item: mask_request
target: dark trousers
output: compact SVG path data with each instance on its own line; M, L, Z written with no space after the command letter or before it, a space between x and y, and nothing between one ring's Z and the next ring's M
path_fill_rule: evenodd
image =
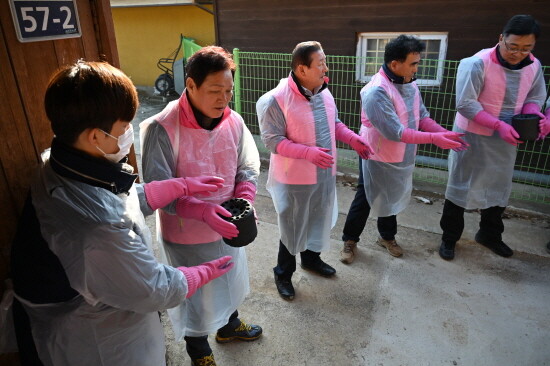
M208 341L208 335L204 336L196 337L191 337L185 336L184 338L186 342L186 350L191 359L198 359L207 356L211 355L213 353ZM236 310L231 315L228 322L225 326L219 329L229 328L233 329L237 328L240 323L240 319L238 317L238 311Z
M442 216L440 222L440 226L443 231L442 241L450 244L455 243L460 239L464 229L464 213L465 209L446 199L444 205ZM498 242L502 241L502 234L504 230L504 225L502 219L502 215L506 207L496 206L481 210L481 217L478 234L484 241L494 241Z
M43 366L43 364L40 360L37 353L31 331L30 321L26 312L21 303L14 297L12 308L17 343L18 345L20 362L22 366Z
M342 240L346 241L350 240L358 242L364 229L371 210L370 206L367 200L364 185L362 167L362 159L359 159L359 177L357 185L357 191L349 209L343 232ZM394 240L397 232L397 224L396 215L385 217L378 217L377 222L378 231L381 237L386 240Z
M284 242L280 241L277 262L277 266L273 270L276 275L281 278L290 280L293 274L296 270L296 256L291 254L283 243ZM302 263L308 264L312 264L315 262L320 260L320 253L309 250L307 250L300 253Z

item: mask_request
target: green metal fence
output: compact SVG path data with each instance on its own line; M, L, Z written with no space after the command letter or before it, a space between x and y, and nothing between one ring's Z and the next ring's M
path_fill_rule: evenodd
M234 48L234 57L239 67L235 77L235 88L233 106L243 117L252 133L259 134L259 130L255 107L256 102L261 95L275 87L282 78L287 77L290 71L291 54L242 52ZM550 137L545 140L525 143L519 148L515 168L512 197L525 200L550 204ZM360 105L359 92L366 82L358 81L357 62L364 62L371 65L380 61L348 56L327 55L330 81L329 86L337 105L340 119L358 133L360 126ZM432 117L446 128L451 129L455 114L455 83L458 61L445 60L443 74L438 86L420 86L423 100ZM433 145L419 145L414 179L444 185L447 181L447 161L448 152ZM351 151L347 155L345 150L339 157L337 164L356 168L358 163L357 156ZM432 69L437 67L437 60L429 64L424 63L418 72L418 79L428 78L437 73ZM550 67L544 67L546 81L550 80ZM348 149L349 147L339 143L338 147ZM264 149L263 145L259 144L259 149ZM547 82L547 91L550 87Z

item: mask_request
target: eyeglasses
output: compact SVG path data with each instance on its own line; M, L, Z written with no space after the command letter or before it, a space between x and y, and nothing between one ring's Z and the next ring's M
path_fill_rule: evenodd
M510 48L507 44L505 40L503 40L503 42L506 48L510 53L515 54L519 52L520 53L524 55L528 55L530 53L535 49L533 48L529 50L522 50Z

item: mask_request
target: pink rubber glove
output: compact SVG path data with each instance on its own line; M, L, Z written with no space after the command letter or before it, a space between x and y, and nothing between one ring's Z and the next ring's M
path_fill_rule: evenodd
M432 143L439 147L443 149L455 149L455 151L461 151L469 145L463 140L460 138L466 134L449 131L447 132L442 132L432 133ZM458 143L458 146L455 145Z
M521 143L523 143L524 142L519 140L519 135L515 129L510 125L502 121L498 121L500 122L498 126L497 127L497 131L502 139L506 142L512 145L516 146Z
M538 104L534 103L527 103L529 104L525 104L522 108L522 114L533 114L537 115L542 118L540 119L545 119L546 117L545 115L541 113L541 108Z
M240 182L236 183L234 193L234 197L237 198L241 198L245 199L251 203L252 204L254 204L256 193L256 185L248 181L242 181L244 182Z
M361 136L354 134L349 144L357 153L362 159L367 159L374 153L368 144Z
M440 125L434 120L429 117L425 117L419 121L419 129L426 132L451 132ZM467 149L470 145L465 141L463 140L458 141L461 142L461 146L456 148L452 148L452 150L457 151L462 151L467 150Z
M506 142L512 145L516 146L520 143L524 143L518 139L519 135L512 126L502 121L486 112L482 110L474 117L473 121L483 126L494 130L498 132L501 138Z
M153 181L144 185L144 188L147 201L152 210L164 207L179 197L197 194L209 194L212 192L216 191L223 186L224 179L222 178L210 176L200 176L196 177L175 178L159 181Z
M244 181L246 182L240 182L236 184L234 194L234 198L241 198L245 199L250 202L251 205L253 205L255 200L256 192L256 187L253 183ZM253 206L254 215L257 225L258 221L257 213Z
M360 136L355 133L351 130L343 123L336 123L335 130L335 136L336 140L343 142L351 146L358 154L362 159L368 159L373 152L367 142Z
M188 291L186 298L191 297L196 291L199 288L211 281L223 275L233 268L234 264L233 262L229 263L232 258L231 256L224 256L224 257L201 264L201 265L189 267L177 267L184 275L186 278L188 286Z
M443 149L459 148L468 143L459 138L465 135L458 133L449 131L445 132L423 132L414 130L409 128L405 128L402 135L401 140L402 142L416 144L426 144L430 143L435 145Z
M534 103L528 103L523 106L522 111L523 114L533 114L537 115L541 118L539 122L539 134L537 139L544 139L546 135L550 132L550 122L545 115L541 113L541 109L538 104Z
M318 167L324 169L330 168L334 163L334 158L328 153L331 149L322 148L313 146L312 148L298 143L294 143L287 139L283 139L277 146L276 150L280 155L291 158L300 159L305 159L314 164Z
M421 131L430 132L447 132L449 131L440 125L434 120L429 117L425 117L419 121L419 128Z
M176 206L176 211L177 215L183 218L189 218L205 222L213 230L225 238L231 239L237 236L239 232L235 225L221 218L218 214L228 217L232 217L232 214L220 205L202 201L192 197L183 197L178 199Z

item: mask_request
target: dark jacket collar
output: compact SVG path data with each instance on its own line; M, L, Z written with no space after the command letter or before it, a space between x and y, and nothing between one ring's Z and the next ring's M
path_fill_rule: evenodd
M414 76L409 82L405 82L405 81L404 77L398 76L393 73L388 66L384 63L382 66L382 68L384 72L390 81L395 84L406 84L414 82L416 79Z
M519 70L533 63L535 61L531 60L531 54L530 54L522 60L522 61L515 65L512 65L503 59L500 53L499 49L500 45L497 45L495 49L496 56L498 61L500 65L511 70Z
M120 163L113 163L107 160L91 156L85 153L63 143L54 138L52 142L50 160L51 167L56 173L64 177L72 179L97 187L104 188L115 194L128 193L138 175L133 173L133 167L125 163L127 158L123 159Z
M292 81L296 84L297 88L297 89L300 93L303 96L309 101L311 98L311 96L306 93L304 89L301 85L298 79L294 73L292 70L290 74L292 78ZM317 93L318 94L320 93L328 87L328 85L325 81Z

